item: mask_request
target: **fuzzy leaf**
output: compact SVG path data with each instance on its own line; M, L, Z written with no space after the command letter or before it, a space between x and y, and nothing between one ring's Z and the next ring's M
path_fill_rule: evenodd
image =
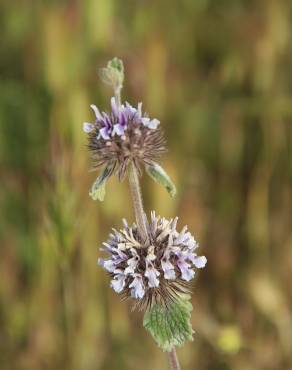
M171 197L174 197L176 193L176 188L174 184L168 175L162 167L156 163L154 163L150 165L146 165L146 170L148 174L152 179L160 184L166 188Z
M124 77L124 68L122 60L119 59L115 57L107 63L107 67L99 69L99 75L102 81L106 84L111 86L115 89L122 88Z
M189 301L189 297L185 297L173 302L166 307L159 304L154 304L151 308L147 310L144 316L143 325L150 333L159 346L165 351L170 351L175 346L181 346L188 340L193 340L193 332L190 320L192 308L191 304Z
M103 201L105 196L105 188L106 182L108 178L112 173L114 166L113 164L108 164L110 165L106 166L99 176L97 178L93 184L89 193L90 197L94 200L98 200Z

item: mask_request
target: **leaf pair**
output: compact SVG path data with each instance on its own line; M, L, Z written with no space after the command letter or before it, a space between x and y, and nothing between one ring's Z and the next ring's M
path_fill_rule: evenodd
M146 171L151 178L155 181L161 185L167 190L171 197L174 197L176 193L176 188L174 184L166 172L161 166L156 163L146 166ZM106 182L112 173L114 169L114 165L115 164L111 163L106 166L99 176L97 178L93 184L89 193L89 194L93 200L103 201L105 196L105 188Z

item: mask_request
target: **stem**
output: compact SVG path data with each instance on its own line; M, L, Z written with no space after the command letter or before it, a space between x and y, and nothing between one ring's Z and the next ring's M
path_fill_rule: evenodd
M122 87L120 85L116 87L115 86L114 91L115 97L117 105L120 106L121 104L121 89Z
M132 161L129 167L129 182L133 203L135 214L136 221L138 229L144 241L148 241L147 221L145 215L143 207L142 197L140 187L137 171Z
M139 179L136 168L132 161L129 166L129 184L132 198L137 226L141 236L144 242L149 242L148 232L147 227L148 222L144 211L141 191L140 186ZM181 370L181 369L176 352L175 346L168 354L167 353L168 357L171 370ZM114 88L114 92L117 105L120 106L121 104L121 90L122 86L118 86Z
M140 187L137 171L132 161L129 167L129 182L133 203L135 214L136 221L138 229L144 241L149 241L148 235L147 224L147 220L144 213L142 197ZM118 85L114 90L116 102L119 107L121 104L121 90L122 86Z
M178 359L175 347L174 346L170 353L169 351L167 354L171 370L181 370L181 368Z

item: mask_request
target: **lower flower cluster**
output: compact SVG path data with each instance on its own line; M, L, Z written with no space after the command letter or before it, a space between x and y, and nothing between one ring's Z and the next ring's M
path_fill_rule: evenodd
M135 223L130 227L125 219L123 222L125 227L119 231L115 230L111 233L107 242L103 243L101 250L108 253L108 258L104 259L100 258L97 262L107 270L111 276L111 286L117 293L121 293L126 297L131 297L137 299L137 306L144 308L155 302L167 304L171 301L176 299L180 293L185 293L189 291L189 283L194 277L196 268L201 268L205 267L207 260L205 256L198 256L196 252L198 245L191 233L187 231L186 225L179 233L176 229L178 218L167 220L156 215L152 212L148 230L149 242L144 244Z

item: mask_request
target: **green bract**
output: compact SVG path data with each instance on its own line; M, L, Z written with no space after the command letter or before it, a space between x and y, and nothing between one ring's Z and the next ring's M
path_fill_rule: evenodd
M176 193L176 188L174 184L166 172L161 166L156 163L152 163L151 165L146 165L146 170L150 177L160 184L166 188L171 197L174 197Z
M104 168L104 169L92 185L91 189L89 193L90 197L94 200L96 200L103 201L105 196L105 188L106 182L108 178L111 174L113 170L114 166L114 164L109 164L109 165Z
M185 298L181 298L171 303L167 306L156 304L147 310L144 316L143 325L151 334L158 345L165 351L171 351L174 346L181 346L188 340L193 340L193 330L190 321L192 306L189 301L189 297Z

